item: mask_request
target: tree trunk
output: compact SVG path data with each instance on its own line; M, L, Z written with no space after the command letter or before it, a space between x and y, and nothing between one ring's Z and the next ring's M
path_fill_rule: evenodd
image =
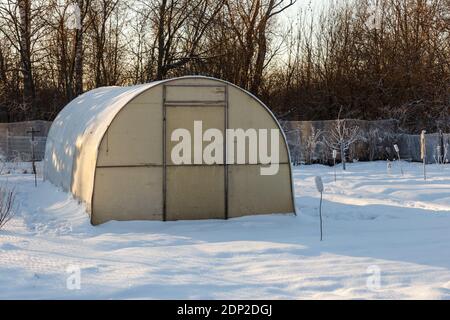
M83 24L84 0L78 0L77 3L80 10L81 28L76 30L75 37L75 51L74 74L74 78L75 82L74 89L74 95L77 96L83 93L83 89Z
M340 150L341 155L341 159L343 166L343 170L346 170L346 161L345 150L342 144L341 143Z
M266 57L267 49L266 27L266 23L265 21L261 23L258 32L258 49L256 58L254 75L251 87L250 86L250 91L258 96L262 81L264 65Z
M164 36L165 18L166 12L167 0L162 0L161 3L159 10L158 33L157 31L158 45L157 52L158 50L157 63L157 71L156 80L162 80L165 75L164 65L165 45Z
M6 70L5 61L1 47L0 48L0 83L5 82L6 84Z
M31 111L30 118L35 119L37 115L37 111L35 108L35 89L32 70L31 55L31 0L19 0L18 7L19 5L20 23L20 55L22 68L23 82L23 103L28 106L29 106Z

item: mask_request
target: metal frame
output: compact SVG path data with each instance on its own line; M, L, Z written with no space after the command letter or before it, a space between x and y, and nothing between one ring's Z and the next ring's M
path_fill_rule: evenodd
M191 107L225 107L225 105L223 101L200 101L202 102L196 101L182 101L178 102L174 101L169 101L171 102L165 102L166 106L175 107L173 108L180 107L188 106Z
M162 165L160 164L156 164L148 163L148 164L126 165L102 165L95 167L98 168L121 168L150 167L162 167ZM265 164L259 163L233 163L232 166L260 166ZM223 164L207 164L209 165L201 164L185 164L181 166L183 166L187 167L206 166L223 166ZM181 165L171 164L166 164L166 167L178 167ZM278 165L283 165L290 164L289 162L279 162ZM226 165L229 166L229 164Z
M167 187L166 183L167 171L166 150L166 85L163 85L162 101L163 115L163 127L162 125L163 135L162 149L163 155L163 188L162 192L163 202L163 221L167 221L166 195Z
M226 85L225 88L225 97L224 120L224 136L223 155L224 161L223 159L224 171L224 201L225 209L224 207L225 215L225 220L227 220L229 215L228 212L228 181L229 177L228 172L228 158L227 160L228 152L228 141L227 137L228 121L229 121L228 116L229 103L228 94L228 85Z

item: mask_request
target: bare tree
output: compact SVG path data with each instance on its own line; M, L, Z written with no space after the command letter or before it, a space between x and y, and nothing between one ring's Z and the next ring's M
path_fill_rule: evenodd
M86 21L87 12L91 2L91 0L77 0L76 3L78 5L80 12L80 22L79 28L75 28L75 39L74 50L75 54L74 61L74 79L75 83L74 88L74 95L76 96L80 95L83 91L83 66L84 54L83 47L84 35L89 25Z
M343 166L343 170L346 170L346 154L349 149L351 145L360 139L360 131L358 126L349 124L348 120L342 119L340 117L342 111L342 107L339 112L338 119L334 121L334 125L327 133L325 137L325 143L331 148L335 150L339 150Z
M115 64L118 60L107 60L108 45L113 41L114 46L114 37L117 37L118 30L109 30L108 28L110 20L119 3L119 0L105 0L103 1L96 2L89 7L89 17L91 24L91 39L93 47L92 54L92 59L91 61L94 72L94 86L97 87L115 84L114 81L110 81L110 77L116 78L114 74L112 75L107 72L114 71L117 66L113 66L112 70L106 65L110 63ZM115 55L117 53L113 53L113 58Z
M226 5L229 16L229 23L239 46L238 51L240 58L238 80L238 84L243 87L258 95L261 88L264 70L267 65L267 58L269 47L268 34L270 33L271 21L276 16L290 7L295 4L296 0L291 0L287 1L281 0L258 0L245 2L237 0L227 0Z
M205 33L223 7L224 0L161 0L159 1L154 0L150 1L140 1L144 5L146 9L143 13L152 22L152 26L155 36L153 44L155 48L154 53L150 62L156 62L156 75L149 74L147 79L152 80L154 79L159 80L164 78L173 70L182 68L188 64L200 61L208 58L208 52L201 49ZM147 68L149 72L154 68Z
M392 0L330 1L320 10L302 2L294 19L281 21L282 13L293 7L293 0L72 0L0 0L0 105L3 115L9 122L41 118L51 120L67 102L83 92L99 86L136 84L184 74L203 74L227 80L253 92L279 115L289 114L283 120L317 120L336 119L340 104L348 106L340 117L370 120L386 118L399 119L401 128L407 131L450 129L450 9L448 0ZM68 6L75 3L79 6L81 27L71 30L64 25Z
M84 56L83 43L85 33L89 25L86 21L87 12L90 5L90 0L78 0L72 3L67 2L61 5L59 1L51 0L49 6L50 15L48 15L47 24L51 31L47 41L52 45L45 46L49 61L54 67L58 76L58 81L64 93L65 101L69 101L83 92L83 72Z
M347 105L345 117L362 119L401 118L401 126L409 131L415 131L424 127L448 130L450 88L448 84L450 65L450 24L448 2L441 0L420 0L416 1L402 0L363 0L333 2L321 12L306 12L308 8L302 6L298 18L297 36L288 44L288 60L296 63L287 63L264 77L273 89L264 96L268 104L277 107L297 105L297 111L292 114L291 120L314 120L335 119L337 114L335 106ZM418 119L415 115L419 113L423 116ZM296 47L300 47L299 56Z
M316 151L318 146L323 143L323 136L324 132L322 130L318 129L317 130L313 127L311 127L311 131L306 140L304 144L304 151L305 157L310 165L311 164L316 160Z
M23 103L31 106L32 114L36 116L36 110L34 109L35 89L32 67L31 48L31 24L32 20L31 7L31 0L18 0L18 6L20 19L19 20L19 33L18 31L19 39L20 54L22 65L22 72L24 80Z
M5 226L7 222L11 220L15 213L17 208L15 202L15 193L14 189L10 189L5 187L6 186L0 186L0 230Z
M0 47L0 84L6 82L6 65L5 58L3 52L1 44Z
M36 80L36 75L37 71L36 64L40 61L39 53L42 49L44 42L44 35L46 31L45 24L45 14L47 6L46 1L16 0L5 0L0 2L0 21L1 25L0 32L7 42L6 45L11 48L10 68L7 73L7 86L11 90L16 93L14 98L8 102L8 110L14 110L20 114L21 119L35 118L40 116L40 110L37 97Z
M35 117L37 113L35 101L36 95L35 84L33 70L33 46L42 26L33 22L43 13L40 6L32 7L32 0L5 0L0 3L0 19L3 20L0 31L9 41L9 45L13 46L19 54L20 62L20 69L23 79L22 102L24 106L31 111L31 116Z

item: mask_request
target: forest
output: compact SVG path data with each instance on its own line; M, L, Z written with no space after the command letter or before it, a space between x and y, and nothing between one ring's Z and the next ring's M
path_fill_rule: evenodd
M211 76L227 80L253 93L268 105L280 120L317 120L336 119L341 109L343 117L364 120L397 119L401 128L407 132L416 132L421 129L450 131L450 0L323 0L319 7L315 1L297 3L293 0L13 0L0 0L0 121L11 122L37 119L52 120L69 101L86 91L103 86L120 86L138 84L177 76L194 74Z

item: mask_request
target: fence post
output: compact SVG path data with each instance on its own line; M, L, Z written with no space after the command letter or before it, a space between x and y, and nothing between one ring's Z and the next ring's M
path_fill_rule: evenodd
M10 150L9 133L9 122L6 127L6 139L5 137L6 143L6 160L10 161Z
M443 153L444 147L444 139L442 129L439 129L439 133L438 144L440 148L441 152L440 157L442 159L438 159L438 163L441 162L443 162L440 164L444 164L444 157Z

